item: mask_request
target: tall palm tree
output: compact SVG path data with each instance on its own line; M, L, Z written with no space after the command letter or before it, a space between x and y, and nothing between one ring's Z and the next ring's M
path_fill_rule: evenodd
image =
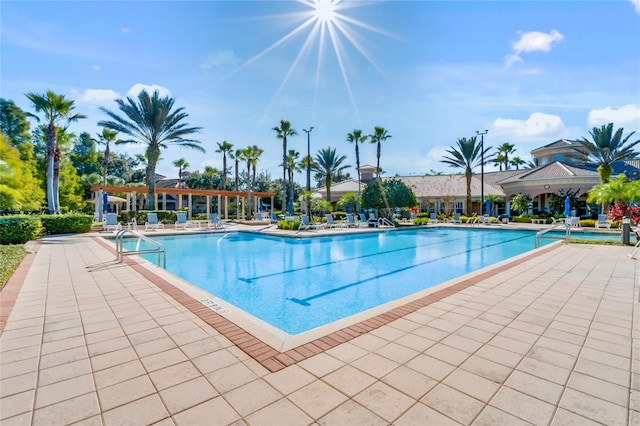
M598 166L598 172L600 176L601 183L605 183L609 182L613 170L611 164L616 161L622 161L638 158L638 153L633 148L640 143L640 139L633 142L628 141L636 132L632 132L623 139L624 128L620 128L613 134L613 122L599 127L594 127L590 132L592 142L584 138L578 140L586 150L588 162Z
M451 156L445 156L442 162L452 167L464 169L464 173L466 180L466 214L471 215L471 182L474 168L481 165L483 154L486 156L488 152L492 147L486 147L483 153L481 148L481 144L477 143L476 135L469 138L459 138L456 143L457 145L446 151Z
M145 155L148 159L145 179L148 192L148 210L155 210L155 180L156 168L160 158L161 150L173 145L195 149L204 153L205 149L200 146L201 142L187 137L200 131L201 127L190 127L182 121L188 117L182 107L174 109L174 99L167 96L162 98L156 89L151 96L146 90L142 90L136 99L129 97L125 100L117 99L116 102L120 110L127 117L123 117L103 107L99 109L109 116L112 121L100 121L98 125L130 136L131 139L121 141L121 143L133 143L146 145Z
M529 169L531 169L535 168L539 166L539 161L537 157L534 157L533 159L525 163L525 167Z
M227 185L226 185L228 169L227 168L227 154L232 152L233 144L226 141L217 143L218 149L214 152L223 154L223 164L222 185L222 189L225 190L227 189Z
M526 164L524 160L517 156L514 156L510 162L511 165L515 166L516 170L519 170L519 166L524 165Z
M510 164L509 155L514 153L515 149L514 145L506 142L501 145L497 147L497 155L502 157L502 163L504 166L505 171L509 169ZM502 167L499 168L502 170Z
M183 175L188 167L190 167L190 164L183 158L179 158L181 159L176 160L172 163L174 166L178 168L179 173L178 174L181 187L184 184Z
M243 155L244 149L238 149L234 152L230 153L230 157L235 160L235 178L234 187L235 191L239 191L239 162L244 160L243 159Z
M330 202L331 200L331 187L334 176L343 170L351 166L341 164L348 158L343 155L338 156L336 153L336 149L331 149L330 147L325 149L319 150L315 157L316 166L314 170L323 176L327 193L326 200Z
M32 103L36 113L42 113L44 118L47 122L44 137L47 149L46 158L46 188L49 213L58 213L60 210L59 195L59 188L61 153L58 143L57 125L63 122L67 124L87 117L81 114L72 114L75 108L73 100L67 100L64 95L58 95L49 89L45 94L28 93L25 95ZM39 122L41 117L27 112L27 115L34 118Z
M215 167L209 166L208 165L204 167L203 175L207 177L208 183L208 189L213 189L213 180L218 176L219 172Z
M353 132L347 134L347 141L355 144L356 166L357 170L358 182L358 197L361 192L361 184L360 163L359 148L359 144L365 142L370 135L362 135L362 130L354 129Z
M293 201L294 197L294 188L293 181L294 173L301 170L301 164L298 160L300 155L300 153L294 150L289 150L287 157L288 182L289 188L289 200Z
M242 156L247 163L247 218L251 219L252 213L252 197L251 195L255 179L257 163L258 159L263 152L262 149L255 145L251 145L244 149L242 153ZM253 173L251 172L253 167Z
M287 154L287 137L297 135L296 130L291 128L290 122L286 120L280 120L280 126L273 127L273 129L277 134L277 139L282 139L283 143L283 185L282 210L285 211L286 201L286 189L285 184L287 176L287 172L286 168L287 164L286 158Z
M104 128L102 133L97 133L98 139L92 139L96 144L100 144L105 146L103 163L103 186L107 186L107 179L109 162L110 150L110 146L111 142L116 142L117 132L109 129Z
M391 212L385 190L382 185L380 164L381 150L381 143L392 137L387 130L382 127L378 126L374 126L374 132L371 136L370 134L371 142L377 144L377 154L376 175L376 179L385 204L387 215L390 216Z
M504 154L500 153L497 153L493 158L493 159L488 160L490 161L495 165L493 166L498 166L500 171L504 170L502 169L504 162L505 158Z

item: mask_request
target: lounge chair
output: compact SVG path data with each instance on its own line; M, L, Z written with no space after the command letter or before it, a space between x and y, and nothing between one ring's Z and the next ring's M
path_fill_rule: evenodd
M326 221L326 226L329 228L343 228L348 226L346 222L342 221L336 222L331 214L325 214Z
M271 214L271 222L274 223L278 223L279 221L279 219L276 213L274 212L272 213Z
M207 227L209 228L218 229L223 228L223 224L219 217L217 213L210 213L209 220Z
M459 213L454 213L453 218L451 221L451 223L462 223L461 216L461 214Z
M255 214L255 217L256 221L265 221L266 219L261 212L259 212Z
M354 228L363 227L368 227L368 226L367 222L357 221L355 217L352 213L347 213L346 220L347 227L356 227Z
M635 235L636 239L636 243L631 251L627 256L633 259L634 259L637 254L640 250L640 228L636 227L631 229L631 230Z
M435 212L432 212L430 215L428 222L430 224L437 224L438 222L437 216Z
M607 215L605 214L598 214L598 219L596 223L595 221L595 227L598 228L610 228L611 224L607 221Z
M569 223L572 228L581 229L582 229L579 217L570 217L569 219Z
M164 229L164 225L163 223L158 221L157 213L147 213L147 220L145 223L145 230L151 230Z
M121 223L117 221L117 217L116 213L108 213L107 212L104 226L104 230L109 231L113 230L114 231L118 231L122 229L122 225Z
M378 222L373 213L370 213L370 217L368 220L365 215L366 214L360 213L359 215L362 223L367 224L366 226L369 227L378 227Z
M175 229L180 229L193 228L194 226L193 222L187 221L186 214L183 212L177 212L176 215L177 220L175 222Z
M312 224L310 223L308 215L304 214L302 214L300 218L301 218L301 222L298 229L298 232L304 230L314 230L323 229L324 226L321 224Z

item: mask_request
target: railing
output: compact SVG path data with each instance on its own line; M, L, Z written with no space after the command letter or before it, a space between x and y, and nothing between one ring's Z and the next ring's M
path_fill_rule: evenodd
M117 261L121 262L126 255L142 254L157 253L158 255L157 264L161 267L166 270L166 250L164 246L158 242L135 231L127 229L123 229L118 231L115 238L116 244ZM125 234L129 233L141 240L145 241L155 246L155 249L143 249L129 250L125 251L123 247L123 239Z
M547 233L556 229L564 227L565 229L565 241L568 245L570 243L571 231L571 227L570 223L564 222L553 227L540 231L536 233L535 243L535 247L538 248L540 247L540 241L543 237L542 236Z
M386 218L380 218L380 224L386 226L395 227L395 225L390 219Z

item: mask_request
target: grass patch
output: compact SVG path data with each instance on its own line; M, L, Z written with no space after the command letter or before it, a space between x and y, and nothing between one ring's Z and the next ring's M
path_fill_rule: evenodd
M21 245L0 245L0 290L2 290L15 270L26 255L26 249Z
M598 245L621 246L627 246L620 241L610 240L587 239L578 239L570 238L570 243L573 244L589 244Z

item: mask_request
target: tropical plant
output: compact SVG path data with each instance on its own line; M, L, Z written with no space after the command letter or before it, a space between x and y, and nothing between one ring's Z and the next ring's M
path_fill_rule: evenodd
M505 157L504 154L498 153L490 161L495 165L493 166L498 166L500 171L502 171L502 165L503 167Z
M286 188L285 183L287 179L287 137L298 135L295 129L291 128L291 123L286 120L280 120L280 126L273 127L273 129L276 133L278 139L282 139L283 151L283 160L282 164L283 168L283 177L282 200L282 208L284 211L286 204Z
M298 200L302 210L303 206L310 217L311 214L311 204L313 200L313 193L310 191L304 191L303 193L299 195Z
M186 173L186 169L190 167L190 165L184 158L180 158L172 162L173 165L178 168L178 176L180 183L180 185L184 185L184 176Z
M377 163L376 164L376 179L386 207L387 215L390 216L391 212L389 204L386 198L386 193L382 187L382 183L381 176L382 172L380 168L381 147L381 143L392 137L384 127L374 126L374 132L371 136L370 134L371 142L377 145L376 152Z
M108 121L100 121L97 125L128 135L132 139L117 141L121 143L132 143L146 145L145 152L147 163L145 180L148 192L148 210L155 210L155 182L156 168L160 158L161 150L171 145L195 149L204 153L205 149L200 146L201 142L187 137L200 131L201 127L191 127L183 121L189 116L182 107L174 109L175 100L167 96L161 98L157 89L151 96L146 90L142 90L137 97L137 101L131 97L127 97L126 101L121 99L115 100L120 110L126 117L121 116L103 107L99 108L112 119Z
M610 203L614 202L618 206L623 207L627 205L631 202L640 199L640 191L637 190L640 186L640 181L627 182L625 174L622 173L617 176L617 178L606 183L598 184L588 191L587 202Z
M598 166L598 172L600 176L601 183L607 183L609 180L613 171L611 164L616 161L621 161L634 159L638 158L638 153L634 151L634 147L640 143L640 139L630 143L630 139L636 132L632 132L623 138L624 128L619 128L614 134L613 129L613 122L599 127L595 127L589 132L592 139L591 141L585 138L578 140L587 153L587 160L591 163Z
M485 201L490 201L491 208L491 212L490 212L492 216L496 216L497 214L497 204L503 200L503 196L496 194L487 194L489 195L485 195Z
M344 210L350 212L355 210L357 206L360 202L360 197L358 194L351 192L346 192L342 197L336 204L339 209Z
M358 196L361 192L361 182L360 165L359 144L365 142L369 136L367 135L362 136L362 130L354 129L353 132L347 134L347 141L350 143L354 143L355 145L356 167L358 179Z
M528 212L530 210L532 203L532 197L528 194L523 194L521 193L514 196L511 200L511 208L515 211L520 213L520 214Z
M506 142L501 145L497 147L497 155L501 155L502 157L502 164L504 165L505 171L508 170L511 163L509 159L509 155L514 153L515 149L514 145L507 142Z
M525 167L529 169L537 168L539 165L539 161L537 157L535 157L531 160L527 162L526 161Z
M316 166L314 170L321 174L324 179L324 183L327 193L326 200L330 202L331 200L331 187L334 175L351 166L341 164L346 160L346 156L342 155L338 156L335 149L329 148L319 150L315 157Z
M471 207L472 203L471 196L471 182L473 174L473 169L482 164L482 157L486 156L491 147L486 147L482 152L482 144L478 144L476 136L469 138L459 138L456 143L457 145L446 151L451 155L445 157L440 161L452 167L463 169L466 181L466 196L465 207L467 216L471 215Z
M232 153L233 144L226 141L217 143L218 149L214 152L223 154L223 159L222 182L222 189L225 190L227 189L227 176L228 172L227 163L227 155Z
M255 179L257 163L258 159L263 152L264 151L255 145L251 145L244 149L242 153L242 157L247 163L247 216L250 220L252 213L252 198L251 194L253 186Z
M116 143L117 132L106 128L104 128L102 132L97 134L98 138L92 140L97 144L103 145L105 146L103 162L103 185L106 186L107 184L107 179L109 164L110 150L110 146L111 142Z
M550 195L549 200L549 208L551 213L558 214L563 214L565 207L565 201L567 197L569 197L570 203L570 210L576 208L578 204L580 189L572 191L570 187L567 191L563 189L557 192Z
M73 100L67 100L64 95L59 95L48 89L45 94L28 93L25 95L32 103L36 113L42 113L46 122L46 130L44 136L46 147L46 188L48 207L50 213L60 213L60 198L59 194L61 151L58 145L58 125L61 123L67 124L87 117L81 114L73 114L75 108ZM39 122L41 118L36 115L28 113L28 115L34 118Z
M297 151L293 150L289 150L286 160L287 160L286 168L288 172L289 200L293 202L294 198L294 184L293 180L294 176L294 172L301 170L301 163L297 162L300 155Z
M215 178L218 177L219 173L218 169L215 168L211 166L205 166L203 174L207 179L208 183L208 187L209 189L213 189L213 183Z
M518 170L521 165L525 165L526 163L524 160L517 156L514 156L510 162L510 163L513 167L514 165L517 171Z

